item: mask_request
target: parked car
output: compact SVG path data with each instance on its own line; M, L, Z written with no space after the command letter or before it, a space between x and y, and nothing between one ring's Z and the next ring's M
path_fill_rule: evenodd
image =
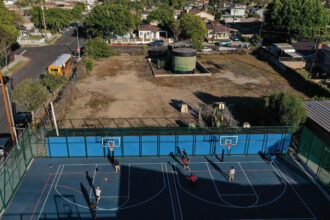
M240 40L239 37L238 37L234 35L233 35L229 38L234 41L239 41Z
M1 133L0 136L0 157L6 156L9 152L12 146L12 144L11 135L6 133Z
M10 78L7 76L3 76L4 85L5 84L8 82L9 82ZM2 87L2 84L0 80L0 87Z
M208 47L205 47L200 51L205 52L209 52L214 51L212 49Z
M164 41L162 40L159 40L152 42L147 45L151 46L160 46L164 45Z
M221 40L223 41L216 42L215 45L222 46L230 46L231 45L231 41L229 40Z
M32 121L32 114L29 112L18 112L20 113L16 113L14 118L15 126L15 127L24 128L28 127L28 126Z

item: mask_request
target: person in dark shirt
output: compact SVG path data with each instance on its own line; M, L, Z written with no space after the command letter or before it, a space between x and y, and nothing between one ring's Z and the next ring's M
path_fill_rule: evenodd
M184 148L182 150L183 157L186 157L189 162L188 156L187 158L187 154Z
M120 165L118 160L116 158L114 161L115 169L117 173L120 171Z
M190 176L191 177L186 177L190 182L190 183L193 189L197 184L198 178L197 179L197 175L196 177L195 175L191 173Z

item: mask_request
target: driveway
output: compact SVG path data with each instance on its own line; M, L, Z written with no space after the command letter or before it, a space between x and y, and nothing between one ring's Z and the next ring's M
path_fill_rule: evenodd
M25 47L21 48L14 53L17 54L21 54L24 50L24 56L28 57L32 60L13 75L11 76L12 82L7 84L9 90L13 89L20 82L24 79L28 78L37 79L42 75L48 66L59 56L64 53L75 54L77 46L77 37L71 35L74 33L73 29L69 31L68 35L66 35L57 40L54 44L48 46L34 47ZM2 90L0 92L0 133L9 133L9 127L4 105ZM13 111L15 112L24 111L24 109L21 105L16 107L13 103ZM80 48L84 43L84 39L80 38L79 42Z

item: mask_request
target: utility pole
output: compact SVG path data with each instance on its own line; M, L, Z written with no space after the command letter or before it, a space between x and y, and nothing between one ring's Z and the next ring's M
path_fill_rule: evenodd
M18 139L16 130L15 125L15 124L13 116L12 106L8 90L8 87L7 86L5 87L7 95L7 99L9 103L9 107L11 118L12 121L14 126L13 125L12 129L14 133L15 138L18 149L19 149Z
M316 49L313 60L310 70L308 76L308 78L312 78L312 70L314 66L315 62L317 58L317 55L321 39L321 32L317 43Z
M80 60L80 52L79 39L79 32L78 31L79 25L77 22L77 28L76 26L77 30L77 47L78 57Z
M15 142L15 138L14 133L12 129L13 125L12 127L12 121L10 115L8 104L7 100L5 87L1 71L0 69L0 79L2 87L3 96L6 110L7 117L9 124L11 136L11 138L14 144Z
M47 45L48 43L48 39L46 25L45 17L44 8L44 1L42 1L41 10L42 8L43 22L45 34L45 39Z

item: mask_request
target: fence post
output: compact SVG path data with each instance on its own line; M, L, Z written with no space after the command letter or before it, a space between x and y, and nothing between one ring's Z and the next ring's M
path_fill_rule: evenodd
M287 126L285 129L284 138L284 140L282 142L281 151L280 151L282 155L284 147L286 139L287 130ZM288 153L287 151L286 153ZM283 136L283 133L282 134ZM282 137L282 139L283 139L283 138Z
M142 154L142 141L141 132L141 128L139 128L139 155L141 158Z
M51 147L49 141L48 129L46 128L45 127L46 131L46 139L48 151L49 157L52 158L51 149Z
M261 150L263 151L261 152L266 153L267 146L269 135L269 128L267 128L267 132L266 137L264 149Z
M85 151L85 157L88 158L87 142L86 132L86 128L84 128L84 137Z
M2 205L2 209L1 207L0 212L5 209L5 203L4 199L2 195L2 192L1 188L3 187L0 187L0 194ZM5 191L5 188L4 189Z
M27 164L26 156L25 153L25 148L26 150L25 145L24 136L27 134L25 132L29 132L27 130L29 129L27 128L23 135L21 137L22 142L21 140L22 145L21 143L21 148L23 155L25 167L26 170ZM29 137L29 134L28 135Z
M68 158L70 158L69 146L68 139L68 130L66 127L65 132L66 142L67 150Z
M245 155L248 155L250 143L251 137L251 131L249 130L248 136L248 140L247 145L245 151Z
M193 140L193 146L192 153L195 157L196 151L196 139L197 141L196 133L197 135L196 129L194 129Z

